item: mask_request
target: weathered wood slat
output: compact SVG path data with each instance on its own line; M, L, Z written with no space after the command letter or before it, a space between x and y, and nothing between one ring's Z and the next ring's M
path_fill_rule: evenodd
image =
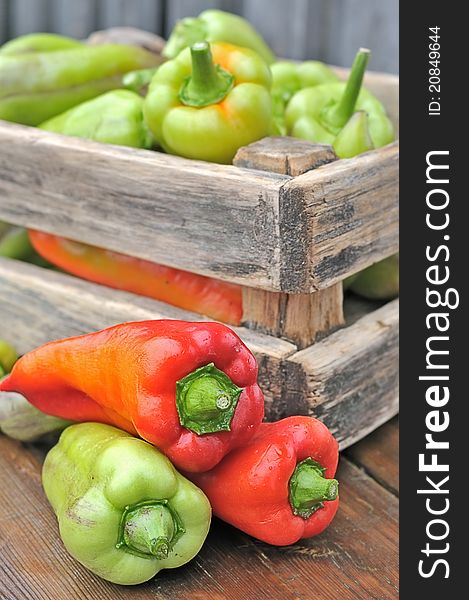
M357 444L355 444L348 449L346 453L347 457L367 472L370 476L396 495L399 495L399 431L398 418L396 417L366 437Z
M308 294L291 294L272 292L250 288L243 288L243 324L248 328L253 329L291 341L299 348L304 348L339 328L344 324L342 283L340 282L331 287Z
M311 414L326 422L344 448L371 432L398 412L398 313L399 301L395 300L358 320L354 324L291 356L284 362L285 376L284 400L292 414ZM354 437L359 430L359 438Z
M394 598L397 594L398 577L397 534L397 499L347 460L342 459L338 474L341 484L341 503L338 514L330 527L320 536L289 547L277 548L260 543L215 519L205 545L195 559L180 569L161 572L154 580L131 589L110 584L93 575L68 555L60 540L55 517L45 498L41 485L40 472L44 450L36 446L25 446L0 435L0 498L2 509L0 580L0 596L6 600L50 600L80 599L99 600L106 598L144 600L179 600L183 598L211 598L215 600L293 600L299 598L320 598L324 600L367 598Z
M397 251L397 147L392 145L349 160L332 163L294 178L184 159L155 152L103 145L8 123L0 123L0 219L50 232L172 266L262 289L292 293L305 293L329 287L347 276Z
M331 146L323 144L315 144L301 139L288 137L267 137L239 149L233 160L233 165L245 168L254 169L291 176L297 176L308 171L337 160L337 156Z
M337 161L293 178L283 186L281 193L280 232L282 264L281 279L287 279L292 290L305 288L322 289L340 281L350 274L361 270L369 264L370 256L375 262L398 252L398 144L394 143L376 151L366 153L352 159ZM308 268L295 269L300 259L298 252L304 239L308 239ZM303 218L294 218L299 213Z
M393 416L397 411L397 303L392 303L308 348L298 353L292 343L243 328L235 329L256 356L259 363L259 381L266 399L266 416L270 421L291 414L316 414L332 429L344 448L365 435ZM61 273L49 272L36 266L0 258L0 303L2 314L2 336L23 352L51 340L96 330L119 322L163 318L174 318L188 320L201 320L200 316L145 298L95 285Z
M285 180L282 176L244 170L238 168L188 160L155 152L107 145L0 122L0 219L32 227L172 266L237 282L275 289L279 289L279 261L278 202L279 188Z
M243 288L243 323L247 326L291 341L301 348L308 346L322 336L331 332L344 324L342 283L340 282L330 287L308 294L290 294L266 291L247 287ZM240 149L236 155L233 163L238 166L295 176L338 159L331 146L315 144L288 137L269 137Z

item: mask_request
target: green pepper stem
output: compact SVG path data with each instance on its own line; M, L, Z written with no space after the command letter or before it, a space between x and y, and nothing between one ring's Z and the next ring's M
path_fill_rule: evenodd
M219 66L214 64L213 61L209 43L205 41L194 43L190 48L192 60L192 73L185 81L180 91L179 96L182 103L188 106L198 107L202 107L217 103L224 99L233 86L234 80L233 76Z
M143 557L150 558L154 557L160 560L167 558L171 549L177 530L177 525L169 508L162 503L143 503L134 508L128 507L125 512L122 520L121 531L117 545L118 548L123 548L129 552Z
M355 106L361 89L363 79L370 56L370 49L360 48L355 57L341 100L337 103L325 108L321 116L322 120L333 129L338 130L344 126L350 118L355 110Z
M224 430L230 430L230 424L242 389L237 387L228 377L225 373L218 369L211 363L194 371L176 383L176 403L181 425L193 431L199 435Z
M289 486L289 498L292 509L295 514L304 518L308 518L317 510L323 506L323 502L335 500L338 494L338 481L335 479L326 479L324 476L324 469L316 462L309 457L298 464L290 479Z

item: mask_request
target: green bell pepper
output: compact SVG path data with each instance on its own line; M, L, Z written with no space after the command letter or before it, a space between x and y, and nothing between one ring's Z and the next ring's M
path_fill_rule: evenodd
M238 149L270 134L272 129L270 85L271 79L269 67L254 51L223 43L212 44L211 48L207 42L198 42L180 53L176 58L161 65L152 80L144 105L145 119L156 140L166 152L190 158L222 163L230 163Z
M113 44L97 46L88 46L50 51L0 55L0 119L31 125L37 125L83 102L112 89L122 88L122 74L136 69L150 67L158 63L158 57L140 48Z
M355 293L365 298L372 300L391 300L399 295L399 255L396 254L370 266L357 274L350 284L349 289Z
M272 93L276 95L281 95L287 103L295 93L302 89L326 83L334 83L339 81L338 77L330 67L319 61L313 61L311 60L298 63L287 61L278 61L271 65L272 79Z
M128 90L114 90L79 105L47 121L39 126L41 129L70 136L92 139L99 142L140 148L151 148L153 141L152 137L143 120L143 99L137 94Z
M339 81L338 76L334 73L330 67L319 61L305 61L301 63L297 63L289 61L278 61L271 65L272 79L272 92L274 125L276 134L281 135L287 135L287 130L285 120L285 109L292 96L300 90L306 88L326 83L330 83Z
M360 118L353 122L347 132L348 140L346 144L342 141L338 146L339 153L342 147L346 147L346 157L355 155L363 151L363 138L369 135L373 149L389 143L395 138L392 124L385 112L383 105L366 89L360 89L369 55L369 51L361 49L357 54L347 82L323 84L301 90L294 95L288 104L285 115L288 133L293 136L320 143L333 144L340 133L350 120L354 112L363 110L366 114L366 119ZM354 129L358 132L356 149L352 147L351 136ZM366 149L370 149L366 143Z
M199 551L208 533L211 516L211 507L203 492L177 472L165 456L148 443L116 428L98 423L80 423L69 427L63 432L58 443L46 456L42 476L45 493L57 516L61 536L65 546L72 556L93 572L106 580L124 585L135 585L149 580L162 569L179 567L193 558Z
M54 34L46 33L33 33L18 37L6 43L0 47L0 55L15 55L34 52L45 52L61 50L73 48L81 48L85 45L78 40Z
M198 17L187 17L177 22L162 52L163 56L170 58L174 58L185 48L201 41L216 42L225 42L252 49L258 54L269 64L273 63L275 59L274 55L261 36L246 19L237 15L214 9L204 10Z

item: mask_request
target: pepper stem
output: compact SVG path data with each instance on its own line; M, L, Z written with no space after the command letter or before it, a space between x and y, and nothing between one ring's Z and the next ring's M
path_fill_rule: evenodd
M355 57L341 100L337 103L325 107L322 112L321 119L328 126L333 130L339 131L345 125L352 115L355 110L355 106L360 92L364 75L370 55L370 49L360 48Z
M234 414L242 389L237 387L224 372L218 369L211 363L194 371L176 383L176 404L181 425L200 435L225 430L229 431L232 418Z
M335 479L326 479L324 476L325 469L309 457L298 464L290 479L289 486L289 500L294 514L306 519L310 517L313 513L323 506L323 502L335 500L338 494L338 481Z
M122 548L130 553L146 558L156 558L160 560L167 558L172 547L181 531L180 525L175 519L171 510L163 502L144 502L132 507L126 507L122 519L117 548Z
M217 103L224 99L233 87L234 77L219 66L214 64L213 61L209 43L205 41L194 43L190 48L192 60L192 73L184 82L179 93L179 97L182 103L188 106L198 107L202 107Z

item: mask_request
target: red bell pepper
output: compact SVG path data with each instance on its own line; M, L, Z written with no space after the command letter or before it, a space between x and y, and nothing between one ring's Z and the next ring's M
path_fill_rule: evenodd
M87 280L156 299L233 325L239 325L242 318L242 290L241 286L158 264L144 260L39 231L29 230L29 236L34 249L45 259L67 272Z
M324 424L316 419L304 416L294 416L272 423L263 423L248 443L232 451L212 471L190 475L191 480L202 489L209 499L215 515L252 536L273 545L288 545L319 534L330 524L338 508L338 481L333 479L338 463L338 443Z
M197 323L172 320L160 320L121 324L98 332L48 343L28 353L19 359L10 374L0 382L0 390L19 392L44 413L70 420L104 422L137 434L163 451L178 469L194 472L211 469L231 450L248 442L263 419L264 411L263 395L257 383L257 360L235 333L224 325L212 322Z

